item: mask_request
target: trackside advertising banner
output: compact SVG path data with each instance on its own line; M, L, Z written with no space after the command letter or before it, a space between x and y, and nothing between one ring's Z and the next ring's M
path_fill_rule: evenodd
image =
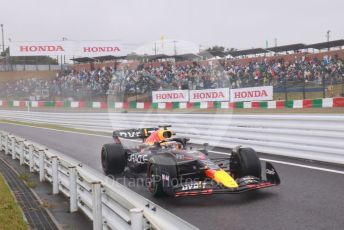
M77 49L76 51L80 56L87 57L105 56L107 55L118 56L122 56L127 55L123 46L117 42L109 41L83 41L81 42L76 43L75 48Z
M253 87L249 88L231 89L230 92L230 101L233 102L252 101L272 100L273 98L273 87L271 86L267 86L263 87Z
M10 55L13 56L49 56L68 55L72 55L73 49L73 44L69 42L61 41L56 41L48 42L50 41L46 41L44 42L11 42L10 45Z
M116 56L124 56L127 52L123 46L119 42L115 41L45 41L41 42L10 42L10 56L52 56L67 55L74 56L91 57L111 55Z
M221 101L229 101L229 88L220 88L218 89L197 90L191 90L190 93L190 102L202 102Z
M189 91L187 90L177 90L173 91L153 91L152 94L152 99L153 103L172 102L188 102L189 100Z

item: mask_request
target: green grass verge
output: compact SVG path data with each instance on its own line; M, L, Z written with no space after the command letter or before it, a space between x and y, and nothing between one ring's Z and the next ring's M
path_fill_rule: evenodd
M27 224L24 220L22 212L19 205L13 196L7 184L1 174L0 175L0 230L25 230L29 229Z

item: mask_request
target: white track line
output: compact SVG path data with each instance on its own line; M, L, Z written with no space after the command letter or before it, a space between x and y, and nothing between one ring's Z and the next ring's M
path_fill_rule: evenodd
M344 171L334 170L326 168L311 166L302 164L298 164L289 162L273 160L272 159L260 158L260 160L264 161L268 161L274 163L282 164L292 166L299 167L316 170L334 173L341 174L343 174L344 176ZM110 137L106 135L94 134L86 133L74 131L61 130L52 128L40 127L29 125L20 124L16 124L4 122L0 122L0 123L7 124L23 126L48 130L57 131L61 132L78 134L91 136L102 137ZM208 152L220 154L225 155L229 155L229 153L222 152L216 151L211 151L213 150L209 151ZM134 140L130 140L130 141L137 142L142 142L140 141ZM84 131L88 131L90 130L86 130Z
M83 132L74 131L58 129L44 127L40 127L32 125L22 124L18 124L4 121L0 121L0 124L6 124L18 126L32 127L33 128L41 129L55 131L63 132L67 133L80 134L91 136L102 137L107 137L111 138L111 134L109 131L109 135L95 134L89 133L85 133L90 131L93 132L102 132L100 131L82 130L86 132ZM36 124L39 125L43 125L41 124Z
M328 172L340 174L344 174L344 171L335 170L319 167L312 166L300 164L293 163L281 161L274 160L270 159L260 158L260 160L265 161L269 161L269 162L281 164L293 166L316 170Z
M326 168L312 166L301 164L293 163L289 162L281 161L270 159L264 158L260 158L260 160L280 164L292 166L299 167L316 170L328 172L340 174L343 174L344 176L344 171L335 170ZM231 154L223 152L215 151L208 151L208 152L225 155L229 155Z

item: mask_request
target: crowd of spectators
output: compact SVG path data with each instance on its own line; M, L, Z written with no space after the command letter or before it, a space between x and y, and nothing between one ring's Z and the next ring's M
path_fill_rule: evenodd
M238 88L271 85L277 87L282 87L286 84L291 86L299 84L307 84L322 85L323 81L327 84L334 84L341 83L343 79L344 69L344 62L340 58L325 56L322 60L316 59L310 59L306 57L290 62L285 62L281 60L257 62L246 65L238 65L234 62L230 61L214 61L204 66L198 62L184 65L175 65L171 63L162 63L157 67L153 67L149 65L135 70L129 70L121 67L116 70L112 70L112 80L110 83L108 92L113 92L136 93L140 94L156 90L165 90L188 89L194 90L220 88Z
M95 95L102 95L106 94L110 82L112 78L112 73L113 72L99 69L94 71L83 71L79 72L73 71L66 71L58 73L56 77L52 82L50 89L51 95L56 96L66 95L72 97L76 95L90 94Z
M3 84L0 88L0 97L3 98L10 97L8 98L12 98L19 97L17 98L27 97L33 94L37 94L50 96L49 95L49 91L46 90L50 88L51 82L47 80L45 80L34 78L29 78L27 79L23 79L12 82L8 82L4 83ZM46 92L41 92L44 91Z
M50 96L77 97L114 95L118 94L127 95L137 95L149 93L155 90L165 90L188 89L195 90L202 89L225 88L237 88L272 85L277 88L285 87L287 84L291 86L299 84L311 84L320 86L324 83L329 84L335 84L343 82L344 72L344 61L337 57L326 56L322 59L310 59L305 56L290 62L284 62L283 59L270 61L265 60L261 62L250 63L246 65L239 65L235 61L227 60L220 60L210 61L206 65L199 62L189 62L189 64L166 62L161 62L158 67L152 67L152 65L142 65L136 69L130 69L124 65L120 65L115 68L108 67L91 71L66 71L58 73L53 80L47 81L36 79L19 80L11 84L7 83L4 90L1 91L1 98L5 95L29 96L38 89L49 89Z

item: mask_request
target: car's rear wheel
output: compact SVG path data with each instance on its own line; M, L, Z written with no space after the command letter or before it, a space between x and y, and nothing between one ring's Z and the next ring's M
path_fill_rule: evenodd
M154 197L160 197L165 195L174 196L174 192L173 187L178 183L177 176L177 171L176 164L175 160L170 157L166 156L156 156L151 158L148 166L147 175L147 182L148 189Z
M148 181L148 189L153 196L158 197L164 196L165 194L163 187L162 179L161 175L161 171L159 165L155 164L150 164L147 175Z
M101 157L102 167L105 174L108 175L112 174L113 175L121 173L124 171L126 164L126 155L122 145L120 144L104 144L102 148L101 153Z
M234 167L236 167L236 178L239 178L247 176L252 176L257 178L261 178L261 166L260 161L254 149L250 148L240 148L238 152L233 152L234 156L233 155L234 159L238 165Z

